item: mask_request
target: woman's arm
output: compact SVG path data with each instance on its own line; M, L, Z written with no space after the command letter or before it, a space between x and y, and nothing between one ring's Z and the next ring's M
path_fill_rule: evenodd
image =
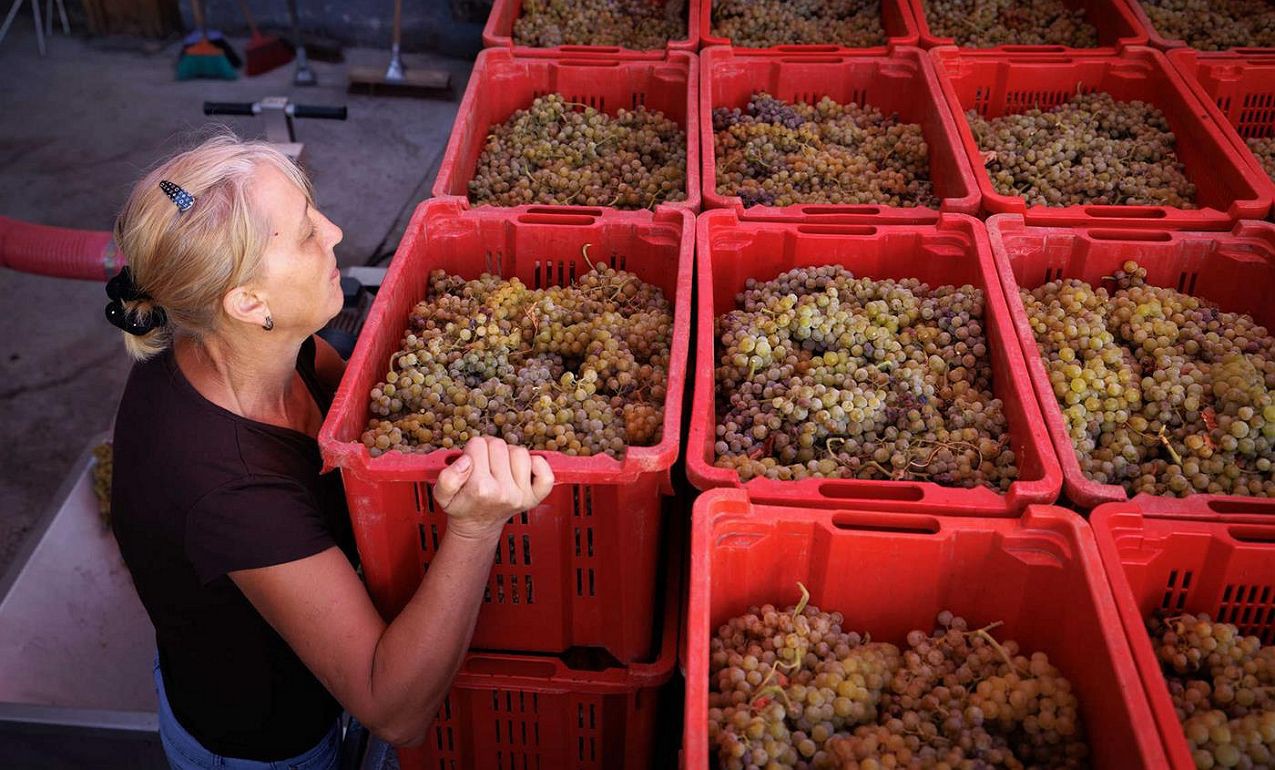
M553 477L546 461L496 439L478 438L467 444L463 457L443 472L434 494L450 516L444 539L418 590L398 617L387 626L373 606L362 584L338 548L282 565L233 572L230 577L341 704L373 732L396 745L415 745L423 740L469 645L500 533L509 516L537 505L552 488Z

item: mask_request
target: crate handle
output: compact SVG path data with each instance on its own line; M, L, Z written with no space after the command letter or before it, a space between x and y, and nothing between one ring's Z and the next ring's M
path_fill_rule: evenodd
M591 55L604 54L617 54L621 52L621 47L617 46L596 46L574 45L562 45L557 48L563 54L587 54Z
M815 225L801 225L797 226L797 232L804 234L815 235L858 236L872 236L876 234L878 229L874 226L860 225Z
M1173 237L1171 233L1161 230L1146 230L1142 231L1134 230L1102 229L1094 229L1087 232L1089 239L1101 241L1131 241L1154 242L1170 242Z
M804 215L836 215L841 214L864 215L878 215L882 213L882 207L873 205L851 206L844 206L826 205L824 206L802 206L799 210Z
M1162 208L1150 206L1132 206L1098 205L1085 207L1085 213L1090 216L1101 218L1129 218L1152 219L1163 218L1168 215Z
M523 224L531 224L565 226L587 226L595 224L602 212L593 213L587 211L529 211L518 216L517 221Z
M498 657L475 655L465 661L462 672L468 674L510 676L543 679L550 679L561 672L560 663L548 660L539 660L522 656L502 656Z
M842 513L833 513L831 524L838 529L852 531L882 532L923 535L939 534L941 528L939 522L931 517L912 514L901 515L881 514L866 512Z
M1060 45L1004 45L999 48L1006 54L1067 54L1067 47Z
M837 45L782 45L774 46L771 50L782 53L814 54L819 53L837 53L841 50Z
M1207 505L1211 511L1221 514L1255 514L1264 515L1275 514L1275 500L1263 500L1254 498L1241 501L1235 500L1218 499L1209 501Z
M556 62L559 66L566 67L619 67L621 62L614 59L562 59Z
M780 63L799 64L840 64L844 62L844 59L836 57L815 55L811 56L790 56L779 58Z
M818 492L827 498L853 500L921 501L925 495L924 490L919 485L897 482L883 482L858 481L851 483L826 482L819 485Z
M1270 544L1275 545L1275 527L1233 525L1228 528L1228 532L1234 540L1245 543L1262 544Z

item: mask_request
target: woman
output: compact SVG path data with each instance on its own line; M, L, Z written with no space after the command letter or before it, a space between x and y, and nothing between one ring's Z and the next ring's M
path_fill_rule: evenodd
M315 208L307 179L287 158L267 145L219 136L158 166L135 187L116 224L116 241L130 266L108 284L107 318L123 331L127 350L136 359L116 419L112 512L116 539L156 631L158 653L155 671L162 743L173 768L335 768L342 706L380 737L402 746L422 742L468 646L502 526L510 516L539 504L552 487L553 475L544 459L495 439L475 439L439 478L434 494L449 515L445 538L422 584L401 614L387 625L375 610L355 571L355 555L339 475L322 475L315 437L345 364L315 333L342 308L342 297L333 249L343 232Z

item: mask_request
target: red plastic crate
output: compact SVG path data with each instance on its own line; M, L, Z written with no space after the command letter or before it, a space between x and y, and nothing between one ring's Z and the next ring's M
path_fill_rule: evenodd
M1180 48L1190 48L1189 44L1184 40L1180 39L1168 38L1158 33L1154 24L1138 0L1127 0L1130 9L1142 27L1147 32L1148 44L1162 51L1167 51ZM1265 48L1240 47L1227 49L1227 52L1236 52L1240 53L1251 52L1275 52L1275 49ZM1221 52L1202 52L1205 56L1211 56Z
M612 115L619 109L635 109L640 106L660 111L687 131L687 199L658 205L695 212L700 208L698 116L698 62L696 55L680 51L668 52L659 60L572 56L558 59L517 57L508 50L491 48L479 53L463 97L433 189L434 197L457 196L468 199L468 189L491 126L505 122L515 111L529 107L535 98L557 92L573 102L584 103Z
M514 22L521 16L523 0L494 0L482 34L484 48L501 48L511 50L515 55L552 58L599 55L620 58L660 58L665 50L678 50L693 53L699 48L700 0L687 0L687 37L669 40L666 46L658 50L632 49L619 46L581 45L565 45L543 48L513 44L512 34Z
M1096 285L1131 258L1148 270L1147 281L1153 285L1169 287L1209 300L1229 311L1248 313L1269 329L1275 329L1275 305L1269 301L1275 290L1275 225L1263 222L1241 222L1229 233L1175 231L1168 229L1117 229L1096 225L1090 228L1029 226L1018 215L997 215L987 221L992 252L1040 408L1062 468L1066 499L1086 510L1103 503L1129 499L1123 486L1092 482L1082 473L1018 291L1031 290L1052 280L1077 278ZM1232 496L1198 495L1187 498L1141 494L1133 498L1146 510L1161 512L1189 509L1195 500L1249 500Z
M888 510L936 512L958 515L1018 515L1028 504L1053 502L1060 492L1062 475L1023 365L1022 354L1004 299L982 223L968 216L944 214L937 224L883 226L740 220L734 211L712 211L698 217L698 277L697 356L687 452L687 475L698 488L739 487L759 502L779 502L828 507L850 504ZM742 483L736 471L715 466L715 318L735 308L735 298L750 277L765 281L799 266L842 265L856 274L880 279L916 277L933 286L968 283L986 291L984 323L992 365L995 394L1002 400L1020 476L1005 495L985 487L969 489L942 486L932 482L810 478L791 482L757 478Z
M1261 179L1234 147L1189 86L1159 52L1136 45L1125 49L1120 56L1081 54L1062 56L1024 56L966 51L947 46L930 51L966 151L966 158L977 180L985 213L1024 213L1032 223L1088 225L1100 221L1119 225L1143 223L1200 229L1228 229L1235 220L1264 217L1272 202ZM1039 106L1042 110L1064 103L1079 90L1105 91L1118 100L1144 100L1162 111L1177 138L1176 151L1189 179L1197 186L1196 201L1202 208L1192 210L1165 206L1080 205L1062 207L1028 206L1022 197L996 193L981 160L979 149L964 114L971 107L989 119Z
M782 55L797 53L835 54L853 52L863 54L885 54L897 46L917 45L918 35L914 19L908 5L908 0L881 0L881 22L886 35L886 44L864 48L854 48L833 44L797 44L774 46L763 48L750 48L734 45L730 38L714 34L712 18L712 0L700 0L700 10L699 29L701 50L713 46L729 46L742 53Z
M692 536L684 756L688 770L707 770L709 749L706 732L710 638L718 626L756 604L790 605L798 600L797 580L809 588L811 605L845 614L845 628L871 632L874 640L902 644L909 629L929 629L939 611L946 608L966 618L973 628L1003 620L998 638L1017 640L1025 650L1044 651L1074 685L1096 770L1163 769L1163 751L1089 527L1076 514L1053 506L1029 506L1022 518L1003 519L869 512L852 508L830 511L752 504L740 490L717 490L701 496L695 506Z
M431 491L440 471L460 454L458 449L406 455L394 452L373 459L359 440L368 420L368 393L384 376L389 356L397 349L411 308L426 294L429 272L437 268L472 279L485 272L519 278L530 288L567 283L590 269L580 252L589 243L591 257L628 270L663 290L675 313L662 439L656 446L629 448L623 460L545 452L558 483L542 505L513 519L503 535L473 641L476 648L560 653L571 646L601 646L624 663L649 653L663 495L669 492L670 469L678 455L681 410L690 328L693 240L692 215L684 210L662 209L654 213L630 214L611 210L543 207L524 211L484 208L465 210L462 201L447 199L424 202L415 213L375 301L319 437L326 468L340 468L368 589L383 616L394 616L413 595L443 535L447 516L434 503Z
M1245 49L1231 53L1202 53L1188 47L1168 52L1166 56L1188 84L1194 89L1201 100L1217 108L1216 118L1237 151L1255 170L1264 184L1261 191L1275 200L1275 184L1245 142L1246 138L1264 138L1275 134L1275 49Z
M1001 45L984 49L962 48L962 50L976 50L1009 54L1040 53L1066 54L1077 53L1116 53L1126 46L1147 44L1147 33L1138 19L1122 0L1068 0L1067 5L1071 8L1084 8L1085 20L1096 28L1100 46L1093 48L1078 48L1060 45ZM937 36L931 32L926 17L924 5L925 0L908 0L919 35L919 45L925 48L957 45L954 38Z
M673 675L682 616L682 549L675 548L664 590L657 654L653 661L599 671L573 669L558 658L470 653L459 672L423 747L398 750L401 770L533 770L645 770L654 767L660 721L660 691Z
M1195 770L1195 766L1144 623L1156 611L1207 613L1214 619L1237 625L1242 633L1260 636L1264 645L1275 644L1275 528L1272 504L1251 500L1240 503L1200 503L1189 515L1153 514L1137 503L1109 503L1093 511L1090 522L1127 638L1167 754L1166 769Z
M798 213L813 207L824 213L872 214L880 218L906 222L935 221L935 211L924 208L898 208L882 205L848 205L800 204L786 207L756 206L745 209L739 196L717 194L712 109L719 107L744 107L753 93L761 90L786 101L816 102L825 95L840 103L866 103L888 114L897 113L903 121L920 124L930 153L930 176L943 211L977 214L980 196L976 182L964 156L956 124L946 106L934 69L924 52L914 47L898 48L890 56L836 54L767 56L745 55L729 48L715 47L701 53L700 126L703 156L703 200L706 208L734 208L751 216Z

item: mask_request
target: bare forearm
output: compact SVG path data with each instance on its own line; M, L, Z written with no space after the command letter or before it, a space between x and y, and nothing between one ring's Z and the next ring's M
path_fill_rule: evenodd
M373 700L381 713L391 715L398 723L392 732L423 732L432 721L469 646L500 533L496 529L490 536L475 538L447 534L420 587L404 609L383 633L374 655L370 684Z

